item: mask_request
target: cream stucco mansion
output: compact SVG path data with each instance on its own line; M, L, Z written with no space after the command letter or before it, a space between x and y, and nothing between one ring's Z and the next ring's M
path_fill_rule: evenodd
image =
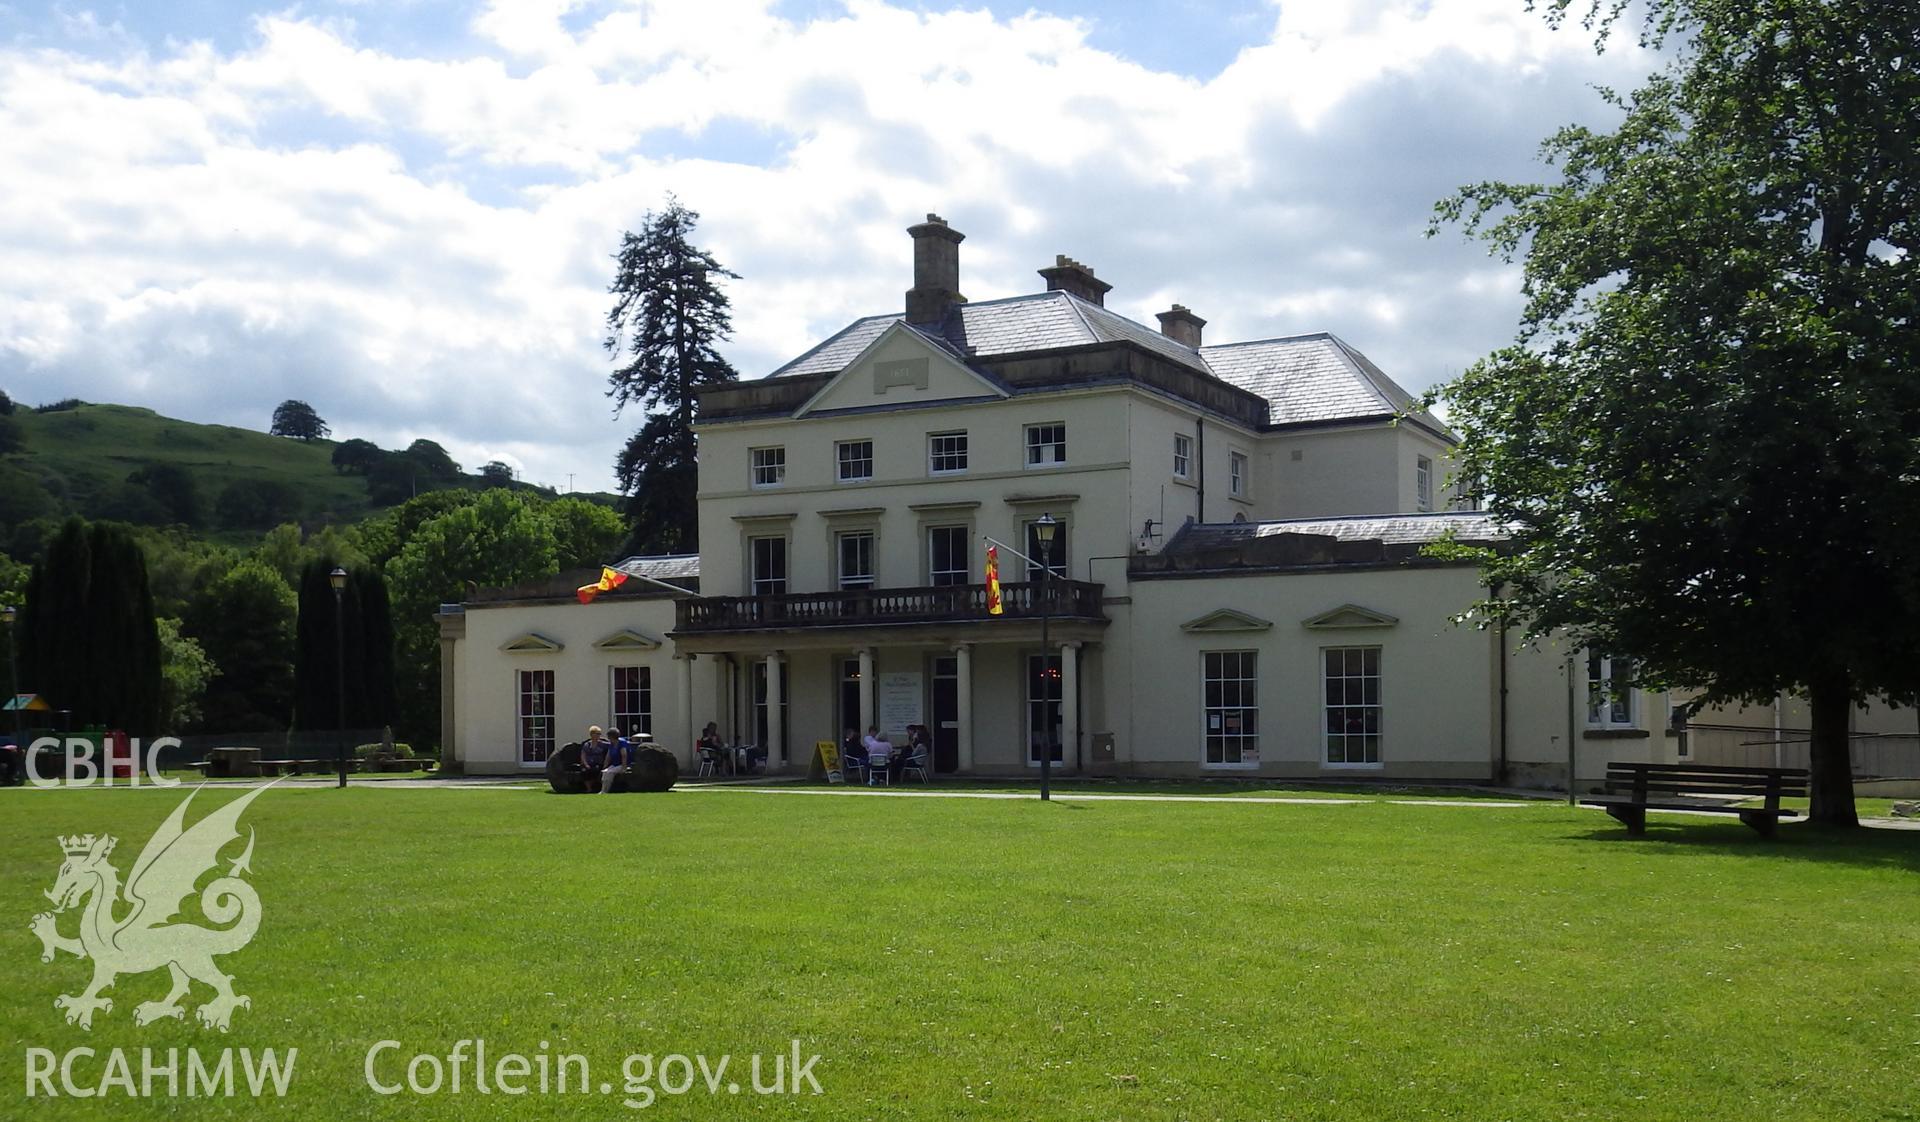
M1542 648L1515 652L1501 632L1451 622L1482 594L1477 568L1424 558L1420 547L1442 537L1491 542L1499 529L1448 486L1454 436L1356 348L1325 332L1228 344L1205 340L1202 318L1175 304L1153 330L1103 307L1109 285L1068 257L1040 270L1045 292L973 303L960 296L959 232L934 215L912 228L914 281L902 311L860 319L768 376L705 391L699 403L699 557L633 557L619 564L638 579L583 606L571 594L591 573L486 593L442 611L444 755L470 773L517 773L594 723L648 731L692 768L696 730L715 720L730 741L764 746L774 771L806 769L818 742L873 723L897 736L910 723L933 729L937 773L1018 775L1048 752L1066 774L1348 777L1559 782L1574 738L1582 777L1600 774L1608 758L1675 759L1663 695L1589 689L1612 672L1607 659ZM1005 613L986 612L985 546L999 542ZM1042 604L1035 521L1058 522Z

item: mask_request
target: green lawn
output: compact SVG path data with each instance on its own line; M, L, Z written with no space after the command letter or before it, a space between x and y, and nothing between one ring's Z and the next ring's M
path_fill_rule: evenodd
M253 944L222 961L253 1001L225 1037L171 1022L135 1029L130 1009L165 990L159 973L124 978L91 1034L64 1024L52 1000L83 985L87 966L71 956L43 966L27 926L60 862L55 834L115 832L122 872L180 794L166 791L0 791L0 917L7 975L0 1020L10 1068L0 1094L19 1096L26 1048L299 1047L297 1073L274 1118L622 1118L620 1059L629 1053L772 1053L798 1038L825 1093L815 1097L691 1094L658 1100L650 1113L679 1118L986 1119L1623 1119L1920 1117L1920 834L1878 831L1837 838L1794 826L1768 844L1734 821L1660 816L1646 840L1630 840L1605 816L1549 803L1517 808L817 797L738 790L570 799L531 791L278 788L253 803L254 875L266 918ZM388 1081L414 1053L445 1054L463 1037L485 1037L490 1053L582 1052L611 1096L375 1095L361 1075L372 1042L401 1040L376 1073ZM34 1117L242 1118L255 1110L249 1099L178 1102L36 1101ZM224 786L195 799L196 812L238 795Z

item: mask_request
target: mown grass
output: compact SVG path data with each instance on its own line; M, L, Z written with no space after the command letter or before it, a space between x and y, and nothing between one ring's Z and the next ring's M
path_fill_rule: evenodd
M0 1003L0 1037L14 1066L28 1047L298 1046L299 1070L278 1118L616 1118L621 1097L377 1096L364 1085L362 1062L373 1041L399 1039L402 1058L484 1036L491 1050L583 1052L615 1087L625 1053L769 1053L795 1038L822 1055L819 1097L689 1096L658 1101L650 1113L683 1118L982 1119L1477 1119L1914 1118L1920 1051L1920 912L1914 901L1920 834L1875 831L1833 837L1799 825L1769 844L1736 823L1659 815L1647 838L1630 840L1604 815L1547 804L1513 808L803 797L743 790L577 799L516 790L281 789L254 803L255 873L266 919L253 943L224 961L253 1000L225 1039L171 1023L134 1029L130 1007L163 991L159 975L124 978L92 1034L64 1025L51 1002L84 983L83 963L41 965L26 926L59 862L55 833L116 832L123 871L178 793L0 791L0 911L9 980ZM250 1118L255 1105L235 1102L35 1102L38 1117ZM238 793L216 788L195 801L211 806Z

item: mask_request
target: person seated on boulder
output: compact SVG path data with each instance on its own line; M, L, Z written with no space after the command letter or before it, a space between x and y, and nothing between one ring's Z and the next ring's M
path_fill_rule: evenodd
M586 739L581 743L580 762L582 769L587 773L589 789L599 781L611 744L602 728L596 724L589 727Z
M633 763L633 746L628 739L618 736L618 732L614 730L614 739L606 744L601 775L601 793L611 793Z

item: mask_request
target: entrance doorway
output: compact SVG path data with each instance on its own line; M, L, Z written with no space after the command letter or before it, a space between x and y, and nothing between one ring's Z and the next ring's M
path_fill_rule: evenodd
M860 723L860 660L856 657L838 660L837 725L834 731L834 740L839 741L848 729L854 730L856 738L864 736L866 730Z
M932 677L931 720L934 770L939 773L951 773L958 770L959 711L958 700L958 659L953 656L937 656L932 661Z

